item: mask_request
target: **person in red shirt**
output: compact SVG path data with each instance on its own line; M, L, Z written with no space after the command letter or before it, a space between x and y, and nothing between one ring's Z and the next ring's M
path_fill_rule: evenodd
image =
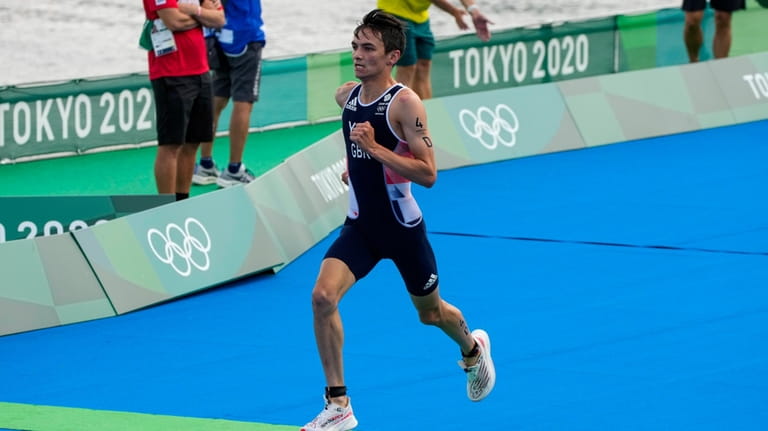
M146 17L152 24L151 38L152 49L148 51L149 78L152 84L155 102L158 149L154 166L154 173L158 192L162 194L175 194L177 201L188 197L199 143L213 139L213 109L211 79L209 72L206 44L201 26L220 28L225 24L224 12L219 0L202 0L202 4L195 0L143 0Z

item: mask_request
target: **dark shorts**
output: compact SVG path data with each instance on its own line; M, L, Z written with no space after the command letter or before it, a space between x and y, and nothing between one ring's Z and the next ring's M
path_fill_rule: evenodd
M719 11L732 12L737 10L746 8L745 0L710 0L710 6L714 9ZM707 0L683 0L682 10L687 11L700 11L706 9Z
M408 228L399 226L388 229L363 229L353 220L347 219L338 237L329 248L325 256L339 259L347 264L357 281L366 276L381 259L391 259L398 269L409 293L415 296L426 296L438 287L438 279L435 255L427 238L424 221L414 228Z
M233 55L221 52L219 56L219 63L214 72L214 95L218 97L231 98L237 102L247 102L252 103L258 101L261 76L262 51L264 44L260 42L251 42L241 54Z
M158 145L208 142L213 140L213 98L210 73L198 75L160 78L151 81L154 94L156 114L156 125Z
M405 49L396 65L409 66L416 64L418 59L431 60L435 46L435 40L431 29L429 20L421 24L402 18L399 19L404 23L406 30L406 38Z

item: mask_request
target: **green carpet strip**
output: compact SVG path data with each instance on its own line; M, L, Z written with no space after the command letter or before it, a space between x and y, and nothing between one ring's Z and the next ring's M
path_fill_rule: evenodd
M162 431L174 430L195 431L295 431L297 427L216 419L183 417L126 412L97 410L0 402L0 429L31 431Z

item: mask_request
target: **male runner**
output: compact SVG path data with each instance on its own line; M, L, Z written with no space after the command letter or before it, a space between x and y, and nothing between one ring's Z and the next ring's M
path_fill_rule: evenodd
M303 427L303 431L344 431L353 429L357 424L347 392L343 372L342 346L344 337L338 306L341 299L354 283L366 276L381 259L391 259L398 268L422 323L437 326L459 345L463 359L458 363L467 372L467 397L476 402L486 397L495 385L495 373L488 334L482 330L470 330L460 310L440 298L437 266L420 208L411 193L411 181L429 188L436 182L437 173L432 142L428 128L425 108L417 93L393 80L391 72L404 47L404 28L398 19L377 9L369 13L355 30L352 43L354 71L360 83L348 82L336 91L336 102L343 108L342 119L348 168L342 178L349 186L350 203L347 218L340 234L324 256L312 295L315 336L327 384L325 391L326 405L316 418Z

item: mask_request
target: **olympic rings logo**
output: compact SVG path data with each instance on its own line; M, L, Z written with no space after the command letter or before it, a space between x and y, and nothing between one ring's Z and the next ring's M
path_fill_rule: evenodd
M186 277L190 275L193 267L205 272L210 266L210 259L208 253L211 249L211 242L210 237L206 229L197 219L190 217L185 220L184 229L173 223L167 225L164 233L154 228L147 230L147 240L150 247L157 258L162 262L170 265L179 275Z
M498 104L493 112L490 108L484 106L480 107L476 113L466 109L462 109L459 114L459 120L465 132L471 137L478 140L483 146L490 150L496 149L500 144L507 147L514 147L516 143L516 133L519 128L519 121L514 111L508 106L504 104Z

